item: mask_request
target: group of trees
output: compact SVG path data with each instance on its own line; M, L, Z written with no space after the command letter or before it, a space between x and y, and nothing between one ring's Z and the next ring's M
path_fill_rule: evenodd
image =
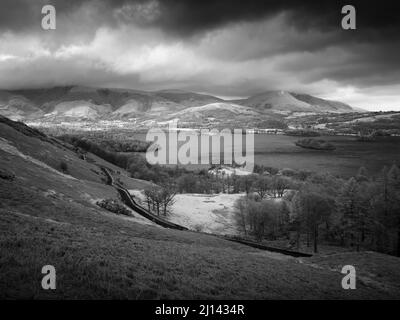
M149 211L154 212L159 216L161 212L165 217L170 211L170 207L174 204L175 200L174 199L177 192L176 188L174 184L169 183L167 184L163 184L159 186L155 186L145 189L144 193L145 197L145 202Z
M368 176L365 169L360 169L359 174L355 177L345 182L336 199L337 209L340 220L340 224L337 232L343 244L348 238L358 248L366 246L382 252L394 253L400 257L400 171L398 167L394 165L390 169L385 167L379 175L373 179Z
M369 176L365 169L361 168L356 176L346 180L327 174L312 174L304 180L285 177L291 192L286 192L274 193L279 199L273 198L274 192L267 191L268 182L264 182L262 178L258 178L252 186L252 190L247 197L238 200L236 204L236 223L245 235L253 236L259 240L266 238L272 240L279 238L285 238L298 247L304 239L309 247L313 243L314 251L318 252L318 244L322 242L342 246L350 246L357 250L364 249L369 249L400 256L400 169L394 165L390 168L384 168L378 176ZM275 179L271 176L270 181Z
M96 140L95 142L106 149L111 151L118 152L146 152L149 147L152 144L149 142L137 140L123 141L122 141L106 139L102 140Z
M250 195L245 197L239 198L235 204L236 211L235 214L235 219L238 227L243 232L245 236L252 235L259 241L265 238L268 238L275 241L277 238L286 234L289 221L289 209L285 202L278 201L275 199L263 199L257 196Z
M106 137L99 135L87 135L89 134L81 135L74 135L64 134L57 137L64 141L71 143L75 145L81 142L88 142L96 145L107 151L116 152L146 152L150 146L151 142L144 141L130 138L128 139L122 139L118 137L113 138L108 136Z
M87 139L81 138L74 136L64 135L66 136L60 136L59 138L64 141L74 146L77 150L92 153L103 159L107 161L123 168L126 168L127 164L129 160L129 156L112 151L107 150L99 145Z

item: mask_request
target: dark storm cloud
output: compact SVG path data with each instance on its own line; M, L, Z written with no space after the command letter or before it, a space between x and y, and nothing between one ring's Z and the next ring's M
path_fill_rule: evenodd
M134 25L144 28L157 28L163 31L165 35L180 39L200 37L206 32L232 24L257 21L270 18L282 13L286 14L286 28L293 28L301 32L308 33L307 37L280 39L279 45L271 49L249 50L248 55L242 57L233 51L227 59L253 59L270 54L285 53L295 51L315 51L331 46L344 46L358 42L370 43L376 46L381 46L383 53L387 42L398 42L400 37L400 1L391 1L385 0L372 2L363 0L343 1L328 0L310 1L288 0L254 0L248 1L232 0L72 0L2 0L0 14L0 31L11 31L23 33L43 33L40 24L42 16L41 7L46 4L53 4L56 8L58 21L57 32L44 36L50 38L51 47L55 48L71 41L71 38L79 38L87 41L94 37L96 31L103 26L114 28L120 25ZM349 3L355 6L357 11L357 32L348 32L340 28L342 6ZM324 34L324 36L314 37L313 30Z
M384 1L348 0L344 1L256 0L78 0L0 0L0 88L8 88L72 84L136 87L152 89L174 87L228 95L247 95L268 89L305 90L312 93L327 92L348 86L364 89L373 86L393 86L400 83L400 36L399 1ZM49 32L41 29L41 7L46 4L53 4L57 11L57 29ZM346 31L341 28L341 7L347 4L354 5L357 12L357 30Z
M397 1L392 0L372 1L359 0L345 1L326 0L312 1L286 0L254 0L248 1L234 0L158 0L160 15L149 21L139 20L137 16L124 16L124 22L137 23L152 26L157 26L175 34L184 35L191 35L222 26L226 24L243 21L252 21L275 15L281 12L289 12L291 16L290 23L299 28L337 29L341 16L340 10L344 4L353 4L357 9L357 17L359 29L385 29L392 30L400 27L400 22L398 18L400 6ZM84 5L93 6L94 13L102 18L97 24L117 23L116 19L123 17L113 15L113 10L120 9L129 10L129 6L145 6L150 1L146 0L73 0L69 1L61 0L2 0L0 14L0 29L16 31L29 30L38 25L41 17L40 8L46 4L52 4L57 8L57 13L66 16L74 12Z
M165 35L183 39L203 34L208 31L223 27L230 24L257 21L270 18L282 13L286 15L287 28L293 28L302 32L313 30L325 33L325 37L316 38L310 33L307 38L282 40L279 46L274 47L275 52L261 50L252 53L244 59L253 59L266 54L308 50L313 51L333 45L345 45L356 42L366 42L384 46L387 41L399 41L400 27L400 1L385 0L372 2L363 0L343 1L328 0L310 1L288 0L253 0L249 1L233 0L73 0L2 0L0 14L0 31L11 31L25 33L38 32L43 34L40 24L42 16L41 7L46 4L53 4L56 8L58 21L57 32L50 36L53 47L61 45L72 37L80 37L87 40L93 37L96 31L103 26L115 27L119 25L136 25L143 28L149 27L162 29ZM350 3L357 8L357 32L347 32L340 28L342 6Z
M391 0L374 1L358 0L317 0L313 1L287 0L255 0L251 1L231 0L204 0L200 1L192 0L166 0L161 2L164 14L158 22L163 27L181 34L190 34L214 28L229 23L241 21L252 21L272 16L282 12L288 12L290 16L290 24L297 28L304 29L314 28L322 30L329 29L337 29L338 23L342 18L341 9L346 4L354 5L357 10L358 26L362 29L391 29L400 27L400 22L398 18L400 7L399 1Z

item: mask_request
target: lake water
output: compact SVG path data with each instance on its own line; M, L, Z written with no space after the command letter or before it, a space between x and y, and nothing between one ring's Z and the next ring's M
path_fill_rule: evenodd
M357 141L355 137L345 136L334 136L318 137L318 139L323 139L335 145L336 150L330 151L325 151L306 149L296 146L295 143L300 137L282 135L256 134L254 137L254 158L256 164L274 167L279 169L286 168L290 168L298 170L323 171L327 171L333 174L347 177L355 174L361 165L366 167L369 172L374 174L380 171L384 165L390 166L394 163L400 164L400 137L381 137L373 142L363 142ZM141 140L145 140L146 134L135 134L135 138ZM196 165L189 165L188 168L197 168L202 166ZM201 150L200 154L207 151ZM239 151L240 146L236 145ZM212 156L217 157L214 153Z

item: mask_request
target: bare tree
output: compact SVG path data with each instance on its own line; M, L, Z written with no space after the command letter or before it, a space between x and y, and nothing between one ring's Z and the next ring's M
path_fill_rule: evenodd
M161 186L161 190L159 192L159 196L160 202L163 208L163 214L167 216L168 209L173 205L175 201L174 199L177 193L177 189L174 184L173 184L169 182L167 183L166 183Z
M269 177L261 176L256 179L254 186L256 192L260 197L262 200L267 195L270 189L271 181Z
M148 204L149 209L151 205L152 211L156 211L157 215L161 214L160 213L161 202L160 189L158 186L154 186L145 190L146 201Z
M236 200L234 207L235 207L234 216L237 225L240 230L246 235L247 235L247 200L244 198L240 198Z
M281 197L283 196L285 191L290 188L291 185L290 180L289 178L280 176L275 176L271 179L270 184L270 189L274 197Z

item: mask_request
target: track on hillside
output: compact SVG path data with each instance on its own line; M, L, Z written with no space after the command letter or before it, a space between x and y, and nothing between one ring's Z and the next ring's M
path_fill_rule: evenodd
M230 241L235 242L249 246L259 249L268 251L275 252L296 257L310 257L313 255L312 254L301 252L289 250L273 247L267 246L263 244L247 240L230 237L224 237L224 239Z
M190 230L187 228L182 226L165 220L151 213L147 210L138 204L137 204L128 191L128 190L123 187L118 183L115 183L113 177L107 168L100 166L101 170L106 174L107 180L107 184L114 187L120 195L122 200L126 205L139 214L153 222L161 226L168 228L180 230Z

